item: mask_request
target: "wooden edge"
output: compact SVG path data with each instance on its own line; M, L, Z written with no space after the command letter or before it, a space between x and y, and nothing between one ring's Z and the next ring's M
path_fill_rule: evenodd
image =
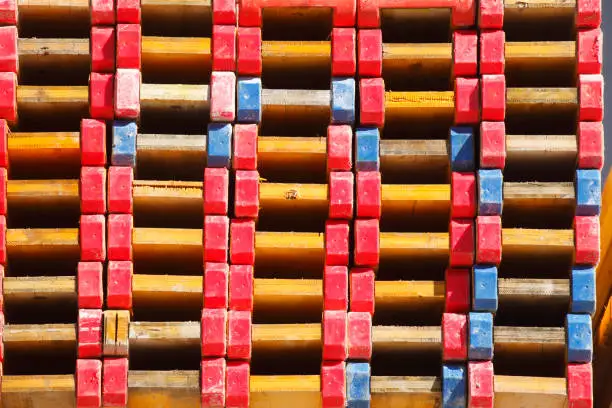
M135 213L142 211L183 211L200 215L202 207L202 182L180 181L135 180L133 184L133 194ZM383 184L381 192L382 210L387 217L400 216L409 208L413 208L412 212L447 216L450 206L450 186L445 184ZM317 213L325 213L329 207L328 184L282 183L274 183L260 182L259 198L262 211L268 211L272 214L285 211L313 211ZM17 207L78 205L80 201L79 190L79 180L9 180L7 187L7 198L9 205ZM528 182L524 183L504 182L504 207L511 209L548 208L553 209L559 206L570 206L574 204L574 183L550 183Z
M128 372L128 408L147 408L153 406L161 408L194 408L200 405L200 396L199 371L133 371ZM58 406L71 408L76 406L75 396L76 388L74 375L44 376L13 376L7 375L3 377L2 388L3 402L12 407L39 406ZM298 408L321 408L320 379L319 375L301 376L269 376L251 375L249 388L252 407L261 408L273 406L292 406ZM510 408L525 406L543 408L564 408L567 403L566 380L562 378L504 376L496 375L494 379L495 407ZM428 408L441 404L441 383L439 377L399 377L371 376L371 405L375 408L398 408L408 406L418 408Z
M201 342L201 322L130 322L127 332L130 350L147 350L197 348ZM303 323L301 324L253 324L252 329L252 346L255 354L272 354L292 350L313 351L322 349L322 329L320 323ZM545 327L511 327L495 326L494 331L495 353L508 355L543 354L562 354L565 349L565 329ZM29 350L48 351L61 349L68 350L76 348L77 328L75 324L24 324L16 325L6 324L4 330L4 342L7 350ZM372 344L375 352L440 352L442 345L442 335L440 326L372 326Z
M71 256L79 254L79 231L75 228L48 228L44 229L7 229L7 251L10 256L54 255ZM133 228L132 233L132 244L135 257L151 255L152 251L161 256L184 254L201 255L203 234L201 229L156 228ZM551 256L568 255L573 254L574 245L573 230L525 229L502 229L502 248L505 256L515 256L539 254ZM323 234L307 232L273 232L257 231L255 242L256 257L268 258L304 256L312 260L322 260L325 252ZM381 259L410 256L448 257L448 233L401 233L381 232L379 237Z
M80 160L80 144L78 132L54 132L20 133L9 133L8 140L9 156L12 164L24 165L42 160L62 162ZM448 165L447 141L443 139L408 140L382 139L380 144L381 168L385 171L395 170L403 172L440 168L446 173ZM259 136L258 141L258 167L264 169L285 168L287 162L297 163L324 168L326 164L327 142L325 137L289 137ZM179 166L186 161L204 166L206 153L206 135L139 134L137 140L137 154L139 165L144 164L154 166L161 161ZM506 149L508 166L523 166L530 162L538 162L550 160L572 163L576 160L577 150L576 135L506 135ZM602 223L605 218L605 204L602 208Z
M601 315L601 320L594 321L594 327L596 327L594 340L595 346L594 374L595 384L595 394L597 406L607 406L612 403L612 390L610 390L610 382L612 379L612 297L609 297L604 303L605 307Z
M321 324L317 323L304 323L302 324L253 324L252 329L252 342L253 352L258 354L267 353L273 354L291 350L311 351L320 350L322 346ZM530 353L534 355L541 354L562 354L565 349L565 328L515 327L496 326L494 330L494 341L496 353L505 353L509 355ZM131 322L129 333L130 349L139 348L153 350L157 350L161 347L165 348L196 347L200 344L200 322ZM441 352L442 336L440 326L372 326L372 344L375 352Z
M78 294L76 277L72 276L61 276L57 277L45 276L26 276L22 277L3 277L3 294L5 304L16 307L39 303L51 304L54 303L76 303Z
M450 74L452 66L452 43L383 43L383 67L385 74L399 73L403 69L415 65L422 66L425 71L433 70ZM206 37L178 37L142 36L142 54L143 66L154 68L155 64L166 64L172 61L182 62L195 66L196 62L207 65L211 64L211 39ZM264 69L275 69L310 66L325 68L331 64L331 41L263 41L261 45L261 53ZM77 63L89 60L89 40L81 38L20 38L17 42L21 68L27 69L44 61L50 62ZM536 68L541 64L554 60L557 65L561 64L572 70L575 65L576 48L574 41L526 41L524 42L506 42L505 47L505 61L510 66L516 66L526 70Z

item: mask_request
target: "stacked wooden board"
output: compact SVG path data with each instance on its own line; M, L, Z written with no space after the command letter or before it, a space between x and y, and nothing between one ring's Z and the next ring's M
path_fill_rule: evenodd
M612 365L612 307L612 271L610 263L610 239L612 232L610 224L610 196L612 192L610 178L608 174L603 193L601 216L601 261L597 269L597 300L593 323L594 334L595 358L594 365L596 400L597 406L609 406L612 402L612 394L609 389L612 373L610 369Z
M595 302L595 266L598 262L602 151L601 2L597 0L247 0L27 0L0 2L0 176L0 262L3 266L1 402L3 407L370 407L593 407L593 358L591 314L601 318L611 285L601 277ZM610 326L603 322L597 342L606 359ZM605 229L601 245L605 260L607 235Z

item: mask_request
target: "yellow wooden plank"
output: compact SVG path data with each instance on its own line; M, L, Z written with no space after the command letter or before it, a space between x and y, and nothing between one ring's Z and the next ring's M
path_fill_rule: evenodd
M425 118L434 119L448 119L453 117L454 113L454 92L450 91L410 92L391 92L387 91L385 94L385 100L384 104L385 110L385 118L389 120L396 119L421 119Z
M78 260L80 255L79 244L79 232L78 228L47 228L43 229L7 229L6 233L7 247L7 253L10 259L30 259L38 257L42 257L48 259L58 258Z
M56 167L67 162L80 163L80 145L78 132L41 132L37 133L9 133L8 142L9 156L12 164L25 165L36 164L41 161L54 163ZM327 141L325 137L284 137L260 136L258 142L258 168L282 171L289 163L298 168L325 168L326 164ZM403 174L437 169L446 174L448 163L447 140L409 140L383 139L380 144L382 172L397 171ZM185 135L139 134L137 143L138 163L154 166L161 162L179 165L187 164L205 166L205 135ZM538 161L551 161L570 162L576 160L577 148L576 137L568 135L506 135L507 166L521 166ZM602 216L605 211L605 205L602 209Z
M401 233L381 232L379 236L380 244L380 258L382 259L395 261L413 259L428 259L443 260L447 258L449 246L448 233Z
M574 237L573 230L557 230L535 229L502 229L502 244L503 256L544 256L551 257L572 255L574 250Z
M197 70L210 70L211 62L211 39L206 37L176 37L142 36L142 68L145 75L150 71L169 71L177 66L190 72ZM46 66L63 67L86 66L89 62L89 40L80 38L21 38L18 43L19 61L21 69L33 69ZM425 72L445 73L450 75L452 66L452 43L384 43L383 48L383 72L387 75L400 74L408 69L418 67ZM575 66L575 41L537 41L535 42L507 42L504 47L507 70L528 70L536 68L549 67L556 70L573 70ZM331 41L263 41L261 53L264 70L329 68L331 61Z
M180 66L181 72L188 71L190 72L200 70L205 72L210 71L211 63L211 39L204 37L174 37L142 36L142 53L141 57L142 69L143 74L146 75L151 71L159 71L167 73Z
M53 352L64 350L74 350L76 346L77 332L75 324L8 324L4 326L4 344L7 352L35 350Z
M179 212L196 216L201 213L203 203L202 182L176 181L135 180L133 184L133 196L135 212L139 214L143 213L156 214L161 210L168 213ZM414 216L425 215L447 216L450 209L450 186L446 184L383 184L381 191L382 211L384 216L390 219L404 216L408 213ZM276 183L260 183L260 191L259 195L261 210L274 214L289 212L296 214L300 212L323 214L327 212L329 205L328 184ZM49 207L76 206L80 201L78 180L9 180L7 190L8 203L17 207L30 207L38 205ZM521 209L534 208L553 210L573 207L575 199L573 183L548 183L528 182L524 183L506 182L504 186L504 207Z
M603 302L605 306L599 321L594 321L594 326L596 327L594 340L595 346L595 354L597 357L594 361L595 394L597 406L609 406L612 402L612 392L609 386L612 376L612 297L608 297L607 301Z
M17 307L40 303L51 304L57 304L76 303L77 297L77 287L76 278L72 276L49 277L45 276L26 276L22 277L3 277L3 294L5 303Z
M147 408L153 406L161 408L196 408L200 403L199 371L137 371L131 370L128 374L128 408ZM75 407L75 384L73 375L51 376L9 376L3 376L2 388L3 402L6 406L19 408L56 406L67 407ZM319 375L292 375L272 376L250 375L250 403L253 408L264 408L282 406L291 406L307 408L321 407L320 380ZM494 379L496 407L513 408L520 406L539 408L563 408L567 405L566 381L562 378L526 377L496 375ZM405 377L371 376L371 403L373 408L399 408L408 406L416 408L429 408L439 405L441 396L441 385L439 377Z
M256 259L264 262L286 262L299 259L300 263L308 265L316 265L322 262L324 257L324 237L322 233L297 232L277 232L257 231L255 242ZM202 229L143 228L134 228L132 237L134 256L148 258L153 255L161 257L202 256ZM523 256L527 255L564 256L573 254L574 244L573 230L521 229L502 229L502 246L504 256ZM400 260L415 259L444 260L448 255L448 233L403 233L381 232L379 237L380 241L380 258L387 260Z
M439 377L419 377L415 376L411 377L397 376L390 377L386 376L371 376L371 405L374 407L393 407L397 408L407 406L417 408L428 408L440 406L441 402L441 382Z
M263 170L284 171L287 167L287 163L291 163L296 168L325 168L327 157L327 139L324 137L285 137L259 136L258 141L257 157L258 163L258 168Z
M525 77L533 74L534 72L541 73L545 72L549 74L560 73L572 75L576 69L576 43L573 41L545 41L529 42L505 42L505 73L513 78L520 76Z
M319 375L289 376L264 376L250 375L250 406L260 408L269 407L286 406L290 405L296 408L321 408L321 398L320 391L321 387Z
M1 385L2 401L3 407L18 408L27 408L38 407L42 408L51 407L76 408L76 385L74 375L22 375L18 376L10 375L3 375Z
M135 371L131 370L128 374L128 403L127 407L132 408L159 407L157 408L192 408L199 407L201 403L200 386L200 371Z
M78 207L80 203L79 186L79 180L8 180L7 185L7 196L8 204L16 208L37 207L48 209L60 209L63 207Z
M161 213L165 213L170 214L174 213L189 214L197 217L202 214L203 208L203 182L177 181L163 181L141 180L134 180L132 191L134 209L134 213L140 215L157 217Z
M51 132L29 133L20 133L14 132L8 134L8 154L11 166L42 166L42 164L47 164L51 166L58 166L71 164L80 166L80 134L77 132Z
M17 3L20 22L25 20L46 21L87 21L90 17L89 2L86 0L18 0Z
M169 2L168 0L142 0L141 3L143 21L156 23L157 22L171 21L179 24L183 21L190 19L197 21L211 21L212 7L212 0L182 0Z
M538 21L542 24L548 20L565 19L570 19L576 14L576 0L504 0L504 22L521 22L533 20Z
M496 326L494 332L494 341L495 353L500 355L536 358L562 358L565 348L565 328L517 327ZM259 356L272 356L279 353L293 353L320 352L322 345L322 328L320 323L302 323L298 324L252 324L252 341L253 353ZM174 349L187 347L196 348L200 345L200 322L135 322L130 325L129 336L129 345L131 350L158 350L162 348ZM372 346L375 353L394 352L440 353L442 346L442 335L440 326L383 326L377 325L372 327Z
M89 91L87 86L41 86L19 85L17 88L17 107L18 111L25 110L34 115L60 115L66 112L88 112L89 106Z

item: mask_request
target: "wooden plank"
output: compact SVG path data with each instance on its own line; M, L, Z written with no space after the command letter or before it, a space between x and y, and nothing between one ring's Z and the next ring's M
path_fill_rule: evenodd
M269 376L264 376L250 375L250 407L268 407L287 406L290 400L294 401L291 405L297 408L321 408L321 401L320 389L321 387L319 375L291 376L287 375Z
M194 408L200 405L199 371L137 371L131 370L128 375L128 385L129 391L128 408L144 408L154 406L161 408ZM75 407L75 384L73 375L51 376L9 376L3 376L2 388L3 402L7 407L16 408L57 406L66 407ZM270 376L250 375L250 396L251 406L255 408L292 405L301 408L321 408L320 381L319 375L298 375ZM537 408L563 408L567 405L566 384L565 379L559 378L505 376L495 375L495 407L510 408L525 406ZM429 408L440 403L441 385L439 377L405 377L371 376L372 408L398 408L408 406L418 408Z
M371 403L373 407L399 407L408 406L416 408L428 408L440 406L441 400L441 381L439 377L412 377L396 376L392 377L384 376L371 376Z
M417 119L422 120L425 118L432 120L437 119L443 119L450 120L454 114L454 92L450 91L408 92L391 92L387 91L385 94L385 100L384 104L385 112L385 117L387 120L400 119Z
M4 277L3 282L3 294L5 303L13 307L20 307L38 303L51 304L57 304L76 303L77 299L77 284L75 276L63 276L57 277L37 276L35 277L26 276L22 277Z
M532 42L527 41L523 42L505 42L505 52L506 72L514 72L518 73L536 69L541 70L573 72L576 68L576 43L573 41L540 41Z
M200 406L200 371L136 371L130 370L128 374L128 408L135 408L156 407L163 408L194 408Z
M494 327L494 345L496 354L515 355L519 355L524 359L541 358L551 358L554 362L555 356L563 356L566 344L565 331L564 327Z
M297 259L304 265L322 265L324 254L324 238L322 233L296 232L271 232L257 231L255 243L256 259L262 262L287 262ZM153 254L157 257L197 257L202 255L202 229L143 228L134 228L132 237L134 256L138 258L150 258ZM503 252L506 257L539 255L551 257L572 255L574 248L573 230L523 229L504 229L502 235ZM448 255L448 233L402 233L380 232L380 256L382 260L403 260L414 259L445 260ZM18 247L9 241L9 253L28 242L22 232ZM62 239L69 239L66 234Z
M509 408L522 406L533 408L548 408L557 407L562 408L567 406L567 399L566 382L565 378L530 377L494 375L494 381L495 399L494 401L495 407Z
M576 88L508 88L506 92L506 115L537 114L572 113L577 111L578 103L578 93Z
M4 345L8 354L12 351L22 351L35 350L48 352L67 351L76 349L77 335L77 328L75 324L8 324L4 326Z
M553 20L561 18L566 19L570 19L575 15L576 9L576 0L504 0L504 22L518 22L528 20L539 20L544 21L553 19Z
M40 257L48 259L53 259L57 258L78 260L80 255L79 246L79 232L78 228L46 228L44 229L7 229L6 233L7 247L7 253L10 259L31 259L34 257Z
M506 135L506 147L507 157L506 167L519 169L525 167L535 164L549 165L557 168L559 163L573 163L576 161L578 148L577 143L577 139L575 135Z
M600 320L603 316L606 305L612 291L612 252L610 249L612 241L612 217L609 208L612 197L612 178L608 178L605 183L602 195L602 202L600 218L601 231L600 250L600 262L597 267L596 282L597 293L596 294L596 311L593 317L594 327L597 328Z
M162 70L167 71L172 67L180 66L182 70L209 70L211 62L211 38L142 36L142 55L143 73L152 70ZM383 43L383 70L386 75L396 75L408 69L418 67L424 72L445 73L450 75L452 66L452 43ZM314 69L329 68L331 61L331 43L327 41L262 41L261 54L264 71L286 69ZM535 42L506 42L505 47L505 57L508 69L523 70L541 69L547 66L554 66L556 70L567 70L572 71L575 67L575 41L537 41ZM87 39L19 39L20 66L29 68L30 64L44 61L49 62L57 60L61 63L89 58Z
M60 115L67 112L88 112L89 106L89 91L87 86L33 86L19 85L17 88L17 104L18 112L25 110L34 115Z
M7 200L9 205L17 208L38 207L48 209L60 209L63 207L78 207L80 202L79 189L79 180L8 180L7 185Z
M50 166L48 167L64 166L72 164L80 168L80 136L79 132L54 132L24 133L14 132L8 134L8 154L11 167L17 166L26 168L32 166Z
M381 166L383 173L395 171L401 174L416 173L423 171L446 173L448 168L447 140L407 140L383 139L380 146ZM10 133L8 139L9 155L11 162L24 165L42 160L59 164L69 161L80 161L79 132L40 132L38 133ZM286 137L260 136L258 140L258 168L281 171L288 162L299 168L325 168L326 158L326 137ZM137 141L138 165L152 166L163 162L167 166L172 165L181 166L186 164L204 166L206 153L206 135L139 134ZM576 136L571 135L506 135L507 167L524 167L539 161L548 162L572 162L576 160L577 148ZM602 215L605 211L605 204L602 208Z
M168 74L180 67L180 73L201 71L210 72L212 60L211 53L211 39L204 37L174 37L142 36L142 52L141 57L142 71L145 76L150 72L162 72Z
M574 237L573 230L523 229L502 229L502 248L504 256L545 256L549 257L562 256L572 256L574 249Z
M90 15L89 4L88 0L18 0L17 2L19 17L20 21L28 20L39 21L66 21L67 17L72 21L80 21L89 20Z
M257 231L256 236L256 258L268 262L287 261L299 257L300 261L307 265L316 265L323 261L324 253L324 238L322 233L290 232L271 232ZM202 256L202 229L152 228L134 228L132 236L134 256L138 258L188 256L186 257ZM79 256L78 229L7 229L7 249L9 256L58 256L70 258ZM574 247L572 230L503 229L503 248L504 256L516 256L537 254L549 256L572 255ZM381 232L380 237L380 249L381 259L423 259L445 259L448 255L448 233L399 233Z
M597 327L594 338L596 358L594 362L594 376L595 382L594 387L597 406L601 406L605 407L612 404L612 391L609 386L612 376L612 297L609 297L604 303L605 307L599 321L594 321L594 326Z
M186 347L198 347L201 343L200 329L201 327L201 322L131 322L129 326L129 348L141 348L151 348L162 347L166 350L179 349Z
M252 328L252 352L260 356L289 352L320 352L322 345L321 323L302 323L300 324L254 324ZM565 348L565 328L513 327L496 326L494 330L495 353L510 356L528 356L532 358L563 356ZM200 322L131 322L130 327L130 349L149 350L169 349L186 347L197 348L200 343ZM440 326L372 326L372 347L375 352L398 352L441 353L442 335Z
M263 88L261 97L262 109L265 120L280 120L292 118L308 118L310 122L324 120L328 121L331 113L330 106L331 94L329 90L313 90L291 89L269 89Z
M559 211L561 209L570 210L575 207L575 197L574 184L570 182L547 183L533 182L518 183L514 182L504 182L503 187L503 204L505 208L520 209L524 211L529 210Z
M257 152L258 168L261 172L272 171L285 171L288 163L292 163L295 168L313 168L326 169L327 138L323 137L290 137L258 136L258 148Z
M178 212L192 216L198 216L202 210L202 183L187 181L135 180L133 186L134 211L138 214L156 215L161 211L169 213ZM382 184L381 195L383 216L390 219L405 217L406 212L416 217L421 215L426 216L448 217L450 206L450 186L446 184ZM329 206L328 184L278 183L270 183L262 182L260 186L260 210L272 214L287 213L294 214L303 213L326 214ZM505 182L504 187L504 207L509 209L526 210L572 210L575 204L574 189L573 183ZM79 180L8 180L7 196L9 204L18 208L38 206L57 208L79 205Z
M531 0L527 3L523 0L506 0L504 4L506 21L520 21L526 19L543 19L570 18L574 16L576 7L576 0ZM88 17L89 7L87 0L18 0L18 7L21 18L33 19L62 20L69 16L71 20L84 19ZM143 0L141 4L144 21L157 20L163 17L172 21L179 21L191 16L201 21L209 21L211 13L211 0L184 0L169 3L168 0ZM387 18L404 18L411 14L416 18L422 21L423 17L448 20L449 10L442 9L428 10L427 14L414 10L389 10L385 9L382 14ZM272 17L285 19L290 16L295 16L295 11L284 9L273 10ZM310 13L321 14L321 10L315 9Z
M254 301L255 313L274 315L279 310L288 308L298 314L314 315L321 312L323 300L323 282L319 279L266 279L256 278L254 282ZM135 308L164 307L171 305L192 310L202 308L202 276L153 275L135 274L133 278L133 300ZM445 299L445 288L444 281L375 281L375 302L377 314L397 311L442 309ZM500 279L498 283L499 299L500 304L510 307L535 303L547 307L561 304L568 305L570 292L568 279Z
M417 174L420 172L433 172L443 174L448 172L449 164L447 140L408 140L382 139L380 142L380 165L382 174L387 174L390 170L399 174Z
M168 213L178 213L192 215L197 217L202 214L203 203L202 182L170 181L134 180L132 194L135 214L149 215L155 217L161 212Z
M503 310L508 310L516 307L532 305L533 306L544 307L548 309L557 306L565 307L569 308L570 298L570 283L569 279L514 279L502 278L498 280L498 291L499 301L503 306Z
M174 111L196 114L209 110L209 94L208 85L191 85L169 84L150 84L142 83L140 89L140 99L141 109L153 113L166 111L170 109Z
M170 2L167 0L142 0L141 4L143 19L156 20L160 18L165 18L174 21L179 21L190 16L201 21L211 21L212 5L211 0L183 0Z
M90 50L89 39L85 38L18 38L18 54L20 70L42 70L52 68L61 71L73 70L86 68L89 69L90 59Z
M13 408L49 407L76 408L76 385L74 375L24 375L20 376L4 375L2 379L1 389L3 406Z
M431 91L429 92L385 92L385 114L387 119L421 119L425 118L438 119L449 119L453 117L454 111L454 91ZM572 112L577 109L578 103L577 88L507 88L506 97L507 115L530 113L544 114Z

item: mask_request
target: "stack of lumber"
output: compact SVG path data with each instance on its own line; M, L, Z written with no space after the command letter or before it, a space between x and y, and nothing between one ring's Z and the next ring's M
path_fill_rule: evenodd
M0 260L3 282L0 323L1 400L3 407L351 407L593 407L593 333L596 329L596 396L609 405L612 358L609 250L612 227L605 228L608 211L603 209L602 263L597 274L603 153L600 0L164 0L6 0L0 3L0 187Z
M597 288L596 309L593 320L595 355L594 367L596 399L597 406L609 406L612 402L612 393L609 386L612 376L612 299L612 267L610 259L611 255L610 249L611 245L612 228L610 218L611 198L612 192L610 175L608 174L603 192L601 215L601 261L597 268L597 275L596 282Z

